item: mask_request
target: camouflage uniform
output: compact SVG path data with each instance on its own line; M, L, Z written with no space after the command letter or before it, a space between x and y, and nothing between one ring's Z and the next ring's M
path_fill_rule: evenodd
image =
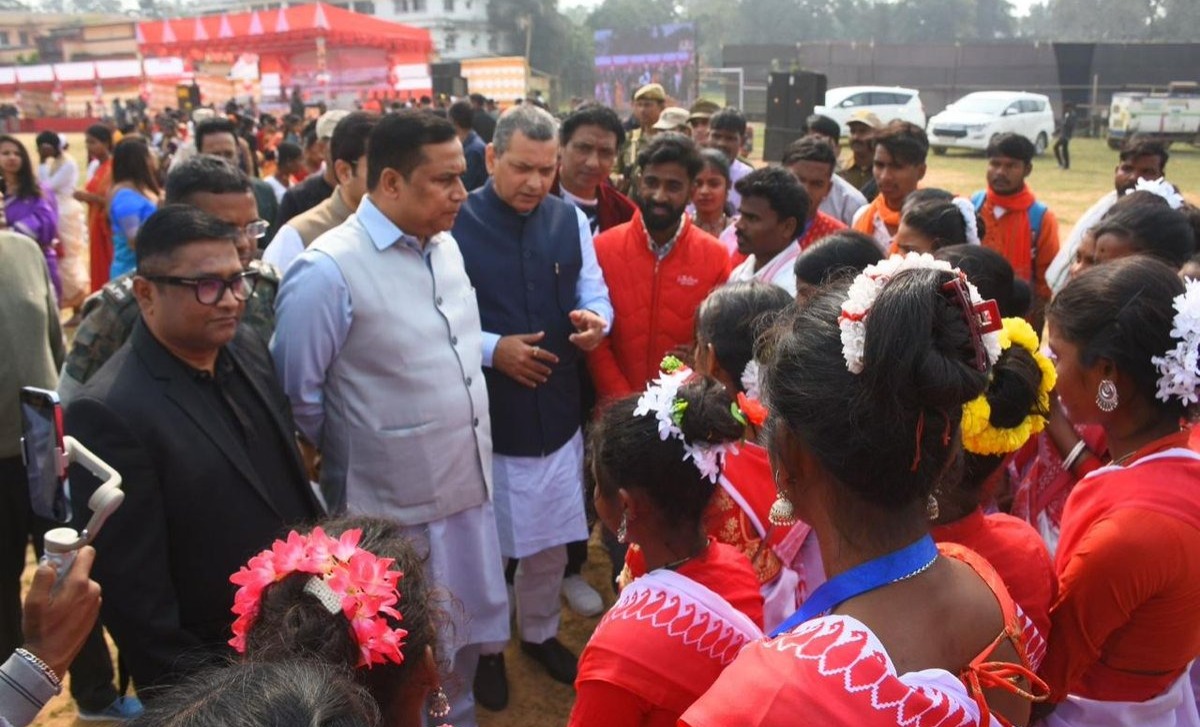
M619 153L617 167L617 173L623 178L619 189L636 202L638 200L639 182L641 171L637 163L637 158L648 138L640 128L631 132Z
M125 343L141 313L133 293L133 273L112 280L85 301L81 310L82 319L64 364L58 392L65 402L101 368L106 361ZM251 262L248 269L259 272L259 278L252 297L246 302L242 323L254 330L267 342L272 336L275 324L274 304L280 281L280 273L276 267L262 261L256 260Z

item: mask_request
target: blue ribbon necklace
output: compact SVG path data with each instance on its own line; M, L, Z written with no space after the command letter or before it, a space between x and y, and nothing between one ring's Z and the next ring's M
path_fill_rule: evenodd
M802 623L827 613L848 600L887 585L914 577L931 567L938 557L938 548L929 534L901 549L863 563L834 577L818 587L794 614L769 634L769 638L774 638L795 628Z

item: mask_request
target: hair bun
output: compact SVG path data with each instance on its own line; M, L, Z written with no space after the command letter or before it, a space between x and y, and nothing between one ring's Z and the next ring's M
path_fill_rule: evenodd
M955 411L982 392L987 385L987 374L976 367L977 343L973 338L962 305L942 292L942 286L953 279L953 273L917 268L897 274L881 292L868 317L864 356L867 385L884 400L895 397L901 401L939 410Z
M677 394L686 404L679 422L679 427L687 443L716 445L741 440L745 430L744 425L734 418L731 410L734 400L722 383L710 377L698 376L689 381L680 388Z

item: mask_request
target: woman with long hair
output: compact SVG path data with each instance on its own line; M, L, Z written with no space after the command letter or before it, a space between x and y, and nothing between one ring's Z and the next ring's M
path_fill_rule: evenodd
M82 205L74 198L79 175L78 167L70 155L64 153L66 147L62 136L53 132L45 131L38 134L36 141L40 159L39 178L43 188L53 192L57 205L58 238L62 255L59 266L63 289L60 307L78 309L89 292L88 265L88 241Z
M53 193L44 190L38 181L37 174L27 150L19 140L7 133L0 136L0 191L3 195L4 220L0 220L0 229L9 229L24 234L37 242L44 254L57 297L61 299L62 291L57 252L55 246L58 235L57 205Z
M698 377L668 356L661 376L640 395L620 400L604 410L589 438L591 467L596 481L595 508L604 525L636 549L640 576L628 583L594 632L580 657L571 727L621 725L625 727L673 727L684 710L699 697L744 645L761 635L763 605L758 579L745 556L734 547L715 541L704 532L703 518L729 453L746 431L735 401L722 383L707 377Z
M980 324L990 309L960 272L929 256L910 254L869 267L850 284L831 284L781 322L764 352L763 392L768 411L767 440L779 495L773 509L779 521L794 519L810 523L817 536L827 579L769 639L750 644L681 720L692 727L794 725L800 714L808 724L897 725L919 718L923 725L987 725L995 715L1014 725L1027 724L1036 678L1029 669L1017 609L995 572L979 555L954 544L935 545L929 533L935 487L959 461L962 407L983 392L1000 350L999 335Z
M122 139L114 149L112 167L112 186L109 193L108 211L111 224L113 244L113 259L109 272L109 278L115 278L134 270L136 266L136 236L142 225L156 210L161 194L155 170L155 158L146 140L138 135Z
M422 561L398 524L381 518L344 516L326 521L306 532L293 532L253 559L230 579L240 587L234 601L233 647L253 662L284 662L312 659L349 672L378 701L385 727L420 727L427 711L435 719L445 718L450 709L435 656L439 609Z
M1058 707L1046 720L1053 727L1104 724L1135 724L1150 727L1200 724L1187 668L1200 653L1200 456L1188 446L1189 432L1181 425L1200 396L1197 355L1200 344L1200 284L1181 282L1177 270L1147 255L1137 255L1097 266L1071 280L1047 307L1048 341L1058 374L1057 395L1072 422L1102 426L1112 462L1083 478L1073 489L1064 508L1056 562L1059 596L1052 610L1049 649L1041 672Z
M1105 465L1111 459L1104 430L1099 424L1073 421L1055 396L1051 401L1051 415L1045 432L1021 450L1009 463L1010 477L1015 484L1011 513L1031 523L1041 532L1053 556L1057 549L1065 505L1075 485L1093 471ZM1133 255L1144 255L1157 258L1173 268L1181 268L1195 251L1196 237L1188 217L1155 193L1137 191L1123 196L1084 237L1080 244L1076 260L1069 268L1068 281L1073 280L1087 270Z
M88 128L85 134L85 143L89 157L88 174L84 189L74 192L75 199L87 205L87 229L90 258L90 287L93 292L100 289L108 279L113 257L113 245L112 228L108 215L108 197L112 182L112 165L113 135L110 128L100 123Z
M774 284L753 280L728 284L712 292L696 311L694 363L696 371L721 382L742 408L754 413L747 418L745 440L736 451L729 453L703 521L708 535L743 552L754 567L764 599L764 629L771 630L792 614L809 589L820 584L820 575L804 568L804 558L816 552L816 539L806 537L812 529L803 524L774 524L768 514L776 496L767 450L759 443L763 409L756 405L759 397L759 365L753 352L758 338L793 301L787 291ZM801 529L792 543L792 529ZM820 564L818 551L813 562Z

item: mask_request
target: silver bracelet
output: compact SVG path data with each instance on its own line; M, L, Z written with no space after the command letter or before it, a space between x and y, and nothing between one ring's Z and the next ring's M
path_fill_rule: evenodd
M52 668L47 663L31 652L24 648L16 648L15 653L38 669L56 689L61 688L61 681Z
M1070 472L1087 448L1084 440L1080 439L1074 446L1063 461L1064 470Z

